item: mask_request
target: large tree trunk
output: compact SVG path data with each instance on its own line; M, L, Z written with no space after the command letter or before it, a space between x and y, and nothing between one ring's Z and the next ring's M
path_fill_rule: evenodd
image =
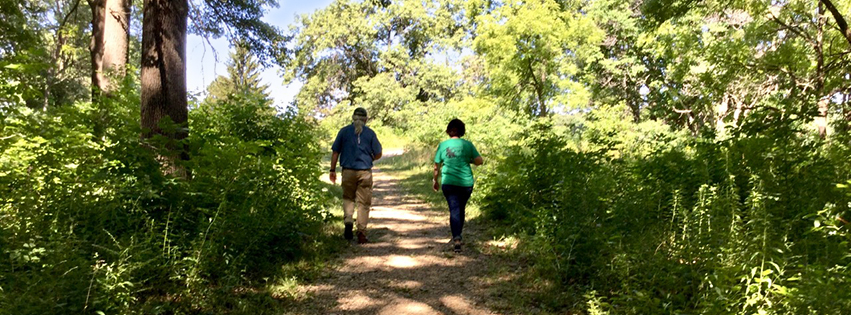
M92 41L91 46L93 99L101 92L108 95L115 90L116 84L113 80L120 80L125 76L128 59L129 43L129 25L131 0L89 0L93 15L92 26Z
M104 45L105 11L105 0L89 0L88 2L92 11L92 36L90 45L90 49L92 68L91 76L92 88L92 99L96 100L100 92L102 85L102 72Z
M106 0L105 11L105 22L103 35L104 45L104 49L102 63L103 68L101 73L105 72L107 75L113 74L113 79L122 79L126 74L126 67L128 60L129 48L130 8L131 0ZM108 76L100 89L107 93L110 93L115 90L116 84L110 80Z
M141 126L143 130L143 137L148 138L161 134L172 141L167 148L172 152L160 157L166 173L182 175L182 171L176 165L177 159L188 157L182 147L177 146L176 141L185 138L188 133L186 128L188 115L186 81L185 74L186 40L188 5L187 0L144 0L141 72ZM160 128L160 121L167 117L180 128L165 131Z

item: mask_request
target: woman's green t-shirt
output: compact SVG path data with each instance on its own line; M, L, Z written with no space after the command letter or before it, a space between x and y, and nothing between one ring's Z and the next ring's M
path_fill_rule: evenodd
M435 155L434 162L438 164L443 163L441 170L441 180L442 184L452 185L464 187L474 187L474 179L470 165L474 159L480 156L474 145L469 141L459 138L455 138L446 140L440 143Z

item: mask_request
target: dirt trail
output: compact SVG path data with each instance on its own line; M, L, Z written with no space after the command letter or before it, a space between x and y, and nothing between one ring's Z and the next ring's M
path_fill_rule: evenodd
M432 209L426 204L406 194L397 179L382 171L379 164L374 172L374 194L368 234L371 243L363 245L353 244L343 252L342 256L328 276L304 288L309 297L305 304L309 305L303 311L308 314L495 314L486 307L486 285L483 280L488 257L467 248L460 254L453 253L449 240L448 211L444 209ZM475 231L469 225L465 227L465 236L474 235Z

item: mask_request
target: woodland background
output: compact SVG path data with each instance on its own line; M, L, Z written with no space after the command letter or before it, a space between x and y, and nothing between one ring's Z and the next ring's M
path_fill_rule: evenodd
M456 116L467 123L468 136L489 162L476 170L477 184L474 201L492 237L514 244L499 254L524 262L521 276L513 285L522 287L515 312L605 314L851 314L851 211L851 34L846 19L851 17L851 0L753 0L528 0L337 1L311 14L301 15L289 29L277 29L258 19L275 0L24 0L0 0L0 314L260 314L288 308L296 285L310 281L340 246L336 193L319 180L326 170L320 164L337 129L347 123L354 107L366 107L386 147L405 146L422 157L409 166L428 175L430 151L444 136L445 123ZM201 96L186 93L186 32L234 40L227 75L218 77ZM286 80L305 84L289 107L276 110L257 73L268 66L280 67Z

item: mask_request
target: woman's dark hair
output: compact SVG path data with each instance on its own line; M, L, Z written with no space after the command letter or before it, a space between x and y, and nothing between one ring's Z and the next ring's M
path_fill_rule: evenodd
M460 137L464 136L466 131L465 128L465 124L461 120L456 118L451 120L448 125L447 128L446 132L451 136L455 136Z

